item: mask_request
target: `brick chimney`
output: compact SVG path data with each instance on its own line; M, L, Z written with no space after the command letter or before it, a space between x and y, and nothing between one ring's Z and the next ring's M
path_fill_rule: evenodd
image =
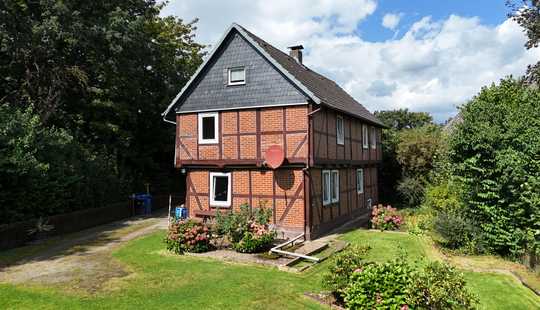
M302 64L302 54L303 46L301 45L295 45L297 46L292 46L288 47L290 50L289 55L295 59L298 63Z

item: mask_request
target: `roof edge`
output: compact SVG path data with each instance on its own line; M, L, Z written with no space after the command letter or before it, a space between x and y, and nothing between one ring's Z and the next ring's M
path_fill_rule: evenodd
M232 23L224 33L203 62L191 77L189 81L184 85L180 91L171 102L165 111L161 114L165 122L177 124L175 122L167 118L167 117L178 101L214 56L214 55L221 46L226 38L232 31L234 29L268 61L285 76L314 102L321 105L321 99L316 96L304 85L299 81L276 61L258 44L251 37L248 33L246 33L243 27L236 23Z

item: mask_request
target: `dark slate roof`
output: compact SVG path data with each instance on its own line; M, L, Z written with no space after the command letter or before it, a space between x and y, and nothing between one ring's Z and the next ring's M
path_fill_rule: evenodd
M325 104L335 109L348 113L375 124L384 126L384 124L339 86L333 81L299 63L293 58L247 30L241 26L238 26L244 31L278 63L316 96Z
M238 32L248 41L270 62L294 84L317 104L322 104L350 115L357 117L373 124L385 127L385 125L333 81L297 62L296 60L250 32L238 24L233 23L206 60L174 99L168 107L162 114L164 120L168 122L173 122L168 116L170 113L175 111L175 107L180 98L184 95L191 84L196 78L214 55L226 38L233 30Z

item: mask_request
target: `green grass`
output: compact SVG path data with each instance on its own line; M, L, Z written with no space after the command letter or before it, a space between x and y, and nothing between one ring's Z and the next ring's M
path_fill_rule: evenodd
M511 276L502 274L492 273L484 273L468 271L463 271L469 287L474 294L479 298L480 303L479 309L510 309L514 310L525 309L540 309L540 298L529 289L524 286ZM435 250L427 238L404 233L370 231L368 230L356 230L345 235L341 238L350 242L361 244L369 244L372 248L368 256L368 260L379 261L387 261L397 257L406 250L406 258L410 261L420 261L425 258L433 260L441 258L440 254Z
M379 261L387 261L403 255L410 261L420 260L426 257L430 258L430 252L422 237L396 232L382 232L370 230L357 230L343 235L342 239L354 244L360 244L369 245L371 249L368 254L368 260Z
M479 309L510 309L515 310L536 309L540 309L540 302L539 297L512 277L507 275L491 273L464 272L468 285L479 298L480 302Z
M133 274L126 278L113 281L107 285L108 289L95 295L87 295L64 288L51 288L17 285L0 285L0 309L132 309L136 308L151 309L296 309L300 308L317 309L322 307L302 295L304 292L318 290L320 282L320 270L316 269L308 273L299 275L287 273L273 268L223 263L215 260L195 258L187 256L163 255L163 231L134 241L114 253L114 257L127 265Z
M132 309L136 308L155 309L322 309L320 305L303 296L303 292L316 292L321 290L321 277L328 265L328 261L316 266L301 274L294 274L281 271L274 268L225 263L214 260L164 254L162 240L164 232L160 232L130 242L113 254L114 258L125 264L132 274L127 277L110 281L103 291L91 295L72 290L67 287L50 287L0 284L0 309ZM479 296L481 309L540 309L540 299L510 276L498 274L465 272L469 285L473 292ZM353 243L368 244L372 247L369 260L384 261L394 258L405 249L408 259L415 261L427 257L431 259L437 258L431 246L424 238L406 234L377 232L362 230L346 233L342 238Z

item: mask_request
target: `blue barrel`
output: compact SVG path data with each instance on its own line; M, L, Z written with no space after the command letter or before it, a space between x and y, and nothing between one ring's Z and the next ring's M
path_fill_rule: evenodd
M175 218L178 219L186 219L187 217L187 208L183 207L176 207L175 210Z
M135 194L134 197L135 200L140 202L141 208L141 213L145 215L150 215L151 213L152 201L152 197L150 194L146 194L142 193L143 194Z

